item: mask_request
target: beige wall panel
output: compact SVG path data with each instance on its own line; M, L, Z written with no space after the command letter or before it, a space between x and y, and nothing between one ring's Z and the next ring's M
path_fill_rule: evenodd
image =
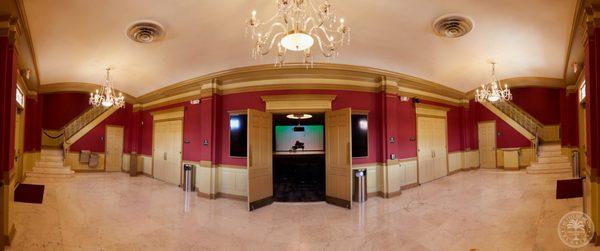
M196 186L199 192L208 195L215 195L218 191L218 184L217 180L218 176L218 172L217 168L213 168L208 166L204 166L198 165L196 171Z
M24 171L32 171L32 170L35 165L36 161L39 161L41 157L40 156L40 152L38 151L34 152L28 152L24 153L23 158L23 165Z
M497 167L504 167L504 151L502 149L498 149L497 151L496 149L496 163Z
M548 142L549 141L553 142L556 141L560 141L560 125L545 125L543 128L542 134L542 138L543 140Z
M239 168L232 168L221 166L217 169L219 169L218 181L219 187L219 193L231 195L243 196L247 196L247 170Z
M122 171L124 171L129 172L130 168L130 164L131 156L130 154L123 154L122 158Z
M453 152L448 154L448 162L449 166L448 167L450 172L454 172L465 168L465 153L463 152Z
M466 152L466 168L474 168L479 167L479 151L477 150L473 150L475 151L470 151Z
M140 156L141 160L139 163L141 163L143 173L148 175L152 175L152 156L142 155Z
M505 170L518 170L519 168L519 157L520 151L515 151L505 150L503 153L503 165Z
M65 166L70 166L71 170L78 171L104 171L105 156L104 153L98 153L99 155L98 166L95 168L90 168L87 163L80 163L79 160L79 153L77 152L69 152L66 159L65 160Z
M522 148L520 153L519 160L519 166L521 167L525 167L530 165L533 160L534 156L534 152L535 152L533 148Z

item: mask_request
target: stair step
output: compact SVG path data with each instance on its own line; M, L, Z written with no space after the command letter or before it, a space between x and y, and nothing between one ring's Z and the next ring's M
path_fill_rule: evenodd
M539 156L540 157L558 157L563 156L562 152L560 151L540 151Z
M41 156L58 156L62 157L63 155L63 151L59 149L42 149L40 153Z
M62 162L51 162L41 161L37 161L36 164L36 166L41 167L45 167L60 168L64 167L64 163Z
M40 157L40 161L49 162L63 162L64 160L62 156L51 156L45 155Z
M570 159L566 156L539 156L538 159L538 163L569 163L570 161Z
M29 177L48 178L68 178L73 176L75 174L73 173L41 173L29 171L27 173L26 171L26 176Z
M61 169L55 168L46 168L34 167L31 173L46 174L72 174L75 172L71 170L70 167L66 167Z
M527 172L527 173L532 174L545 174L564 173L571 173L573 169L569 168L553 169L529 169L528 167Z
M561 151L561 145L559 144L553 144L551 145L542 145L539 147L540 151Z

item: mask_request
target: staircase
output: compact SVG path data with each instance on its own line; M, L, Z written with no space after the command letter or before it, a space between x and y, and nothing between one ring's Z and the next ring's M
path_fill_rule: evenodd
M553 144L549 145L543 145L539 147L539 151L537 161L532 163L527 169L527 173L536 174L559 173L568 173L572 172L572 165L569 157L562 154L560 144Z
M62 142L63 143L56 147L42 147L40 155L40 160L36 161L35 165L31 171L26 172L27 177L71 177L74 173L69 166L65 166L64 162L69 150L70 146L118 109L114 107L106 108L101 106L99 107L93 107L87 110L77 117L72 120L59 130L58 136L52 136L53 138L60 137Z
M64 165L63 150L58 148L41 148L41 156L39 161L36 161L35 165L32 171L25 172L27 177L68 177L72 176L74 172L69 167Z
M527 169L527 173L535 174L558 173L568 173L572 172L572 165L569 156L562 155L560 143L554 143L555 139L546 138L545 132L548 128L532 116L511 102L500 102L492 103L484 102L482 104L505 121L524 136L531 140L534 148L534 154L531 165Z

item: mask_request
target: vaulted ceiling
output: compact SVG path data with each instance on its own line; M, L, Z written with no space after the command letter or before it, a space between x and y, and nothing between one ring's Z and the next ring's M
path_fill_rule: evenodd
M257 10L259 16L266 18L275 12L275 0L230 0L224 1L202 0L104 0L100 1L80 0L23 0L37 57L41 84L73 82L98 83L102 80L105 66L114 66L115 87L135 96L141 95L171 84L218 71L239 67L273 62L273 55L268 55L260 60L253 60L250 55L252 43L245 33L245 22L252 10ZM352 44L343 48L339 57L331 59L317 57L315 61L374 67L406 74L445 85L461 91L471 90L489 78L489 59L496 61L499 78L532 77L563 78L571 28L577 0L371 0L333 0L338 16L343 16L352 30ZM432 30L432 23L437 17L449 13L460 13L472 18L475 24L472 32L463 37L454 39L437 37ZM131 23L143 19L157 21L165 26L167 34L163 40L150 44L142 44L131 41L125 31Z

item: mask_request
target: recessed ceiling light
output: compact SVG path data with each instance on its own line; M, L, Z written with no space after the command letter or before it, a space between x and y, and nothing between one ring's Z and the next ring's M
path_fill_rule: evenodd
M312 115L308 114L290 114L286 116L289 119L296 119L298 120L303 119L307 119L312 118Z

